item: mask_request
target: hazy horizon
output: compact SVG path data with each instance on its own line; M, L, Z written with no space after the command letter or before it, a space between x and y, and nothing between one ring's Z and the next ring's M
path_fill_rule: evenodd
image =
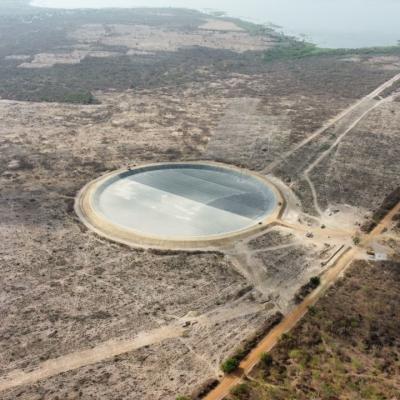
M309 39L322 46L331 47L360 47L386 45L395 45L400 38L400 25L397 20L400 13L400 1L392 0L321 0L317 2L313 0L249 0L245 3L237 0L124 0L34 0L31 4L37 6L64 8L94 8L117 7L181 7L201 10L208 9L223 11L229 15L260 23L273 23L283 27L286 33L299 35L304 34Z

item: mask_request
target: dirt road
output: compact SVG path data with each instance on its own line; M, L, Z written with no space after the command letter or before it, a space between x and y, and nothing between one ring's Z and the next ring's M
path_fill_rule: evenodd
M363 245L365 246L369 245L372 240L383 233L388 227L392 221L396 214L400 213L400 203L398 203L380 222L371 232L371 233L366 236L363 241Z
M185 331L183 327L183 323L189 321L193 324L195 323L201 326L213 325L217 323L223 323L233 319L238 318L257 313L265 309L264 305L256 304L239 304L235 306L225 307L222 309L211 310L203 314L195 316L186 317L171 324L155 329L141 332L134 337L127 339L114 339L101 343L91 348L78 351L55 358L51 359L39 364L34 370L27 372L20 369L12 371L0 378L0 392L19 386L33 383L63 373L74 370L109 359L115 356L133 351L143 347L182 337Z
M334 142L331 146L318 157L304 172L304 178L308 183L312 192L314 207L320 216L323 214L323 210L319 207L318 196L316 190L309 175L311 171L337 147L348 133L352 131L359 123L375 109L379 107L383 104L392 100L392 96L390 96L381 100L372 102L370 104L366 103L363 106L362 114L358 116L353 112L352 120L354 117L354 121L351 122L349 126L341 127L339 126L337 130L339 134L338 138Z
M280 324L276 326L242 362L236 374L228 375L223 378L221 382L204 400L223 400L229 393L231 388L238 384L246 374L250 373L253 368L259 361L262 353L270 351L277 343L282 334L291 330L301 319L307 312L308 308L317 302L317 301L326 291L344 272L362 250L359 248L349 248L326 272L322 277L320 286L312 293L299 305L292 310ZM390 225L394 216L400 212L400 203L398 203L382 220L372 232L364 237L361 243L363 247L366 247Z
M168 326L142 333L132 339L120 340L111 340L100 344L90 349L76 352L54 359L44 362L31 372L26 372L22 370L13 371L0 379L0 392L22 385L30 384L46 378L88 365L96 363L120 354L126 353L155 343L159 343L166 340L180 337L183 333L183 328L176 326Z
M310 136L298 144L292 149L283 154L280 158L268 165L262 172L266 174L274 170L277 165L278 165L314 139L339 122L347 127L352 125L359 117L361 115L367 110L369 111L371 101L376 97L380 95L383 91L387 89L400 79L400 74L398 74L381 85L373 91L343 111L316 131Z

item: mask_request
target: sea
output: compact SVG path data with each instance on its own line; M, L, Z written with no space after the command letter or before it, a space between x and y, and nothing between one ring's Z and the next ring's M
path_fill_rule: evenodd
M208 12L217 11L225 12L229 16L241 18L252 22L275 25L285 33L306 39L322 47L331 48L353 48L396 45L400 39L400 0L245 0L101 0L32 0L31 5L42 7L75 9L76 8L98 8L119 7L123 8L140 7L174 7L195 9Z

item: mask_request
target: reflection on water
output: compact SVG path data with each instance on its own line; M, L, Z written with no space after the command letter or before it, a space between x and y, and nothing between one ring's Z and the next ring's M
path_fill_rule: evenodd
M226 11L231 16L240 17L259 23L271 22L282 26L286 32L293 34L305 34L307 38L324 47L361 47L385 45L395 45L400 38L400 24L398 20L400 13L400 1L396 0L246 0L184 0L33 0L32 4L41 6L67 8L98 7L181 7L200 9L217 9Z

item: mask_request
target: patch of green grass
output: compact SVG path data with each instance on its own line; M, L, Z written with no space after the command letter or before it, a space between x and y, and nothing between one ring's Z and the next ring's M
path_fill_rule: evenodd
M77 92L71 93L64 95L66 104L67 103L80 104L95 104L99 102L95 99L95 98L91 92L85 92Z
M315 45L311 43L295 41L284 42L272 48L266 52L264 57L265 61L270 61L291 59L295 59L302 58L313 55L316 55L320 53L320 49Z
M383 400L386 398L383 394L378 392L374 386L369 385L364 387L361 390L361 395L363 399L374 400Z
M363 365L363 363L359 360L357 358L353 357L351 363L354 369L359 370L357 369L362 369Z
M265 35L269 36L273 35L274 37L277 33L274 30L274 29L265 25L260 24L256 24L251 22L238 19L232 19L232 23L233 22L238 26L253 35L259 35L263 36Z
M302 350L298 349L293 349L289 351L289 357L295 360L300 360L303 356Z
M42 102L52 102L56 101L65 103L90 105L91 104L99 104L99 102L93 95L90 91L75 91L63 90L61 87L59 91L52 89L46 90L46 87L43 87L41 91L37 95L37 99Z
M325 152L329 150L331 146L327 143L324 143L321 147L320 151L323 152Z
M323 383L321 387L324 398L330 398L337 397L338 394L336 390L332 385L327 383Z
M319 354L313 354L312 356L309 364L312 369L313 369L312 374L316 379L319 379L320 373L318 369L321 365L321 358Z
M349 49L341 48L337 49L321 48L314 44L309 42L292 39L291 40L282 42L276 46L270 49L265 53L264 58L265 61L287 60L294 59L298 59L315 56L345 56L356 55L363 56L386 55L400 54L400 46L372 47L367 48Z
M297 362L299 367L303 369L307 366L311 359L311 357L308 353L303 350L299 349L293 349L289 351L289 357Z
M235 397L237 399L244 400L249 398L250 394L250 388L248 384L244 383L243 383L233 387L230 391L231 395Z

